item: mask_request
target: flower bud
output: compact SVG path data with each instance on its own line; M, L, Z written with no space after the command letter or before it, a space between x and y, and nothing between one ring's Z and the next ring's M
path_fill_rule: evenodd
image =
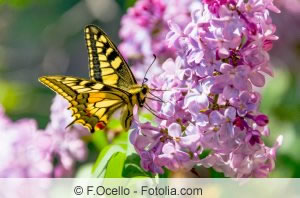
M263 114L259 114L261 115L257 115L254 119L255 123L260 126L264 126L268 124L269 122L268 116L267 116Z

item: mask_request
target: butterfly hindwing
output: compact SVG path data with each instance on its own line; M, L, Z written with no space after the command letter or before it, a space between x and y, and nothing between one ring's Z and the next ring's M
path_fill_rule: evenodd
M96 130L103 129L107 125L109 117L118 109L123 106L127 106L129 98L127 93L117 88L97 82L78 78L63 76L46 76L38 79L44 84L62 96L69 101L70 105L69 109L72 110L72 115L74 120L71 124L75 123L79 123L83 125L88 128L92 133ZM132 116L130 112L125 113L130 117ZM121 124L125 126L127 124Z
M132 85L137 84L137 83L128 65L114 44L102 30L96 26L90 25L85 28L85 35L89 58L89 70L91 79L108 85L115 86L126 90Z
M123 110L122 108L121 121L122 127L126 130L128 130L130 128L133 117L133 108L129 103L128 105L124 105Z

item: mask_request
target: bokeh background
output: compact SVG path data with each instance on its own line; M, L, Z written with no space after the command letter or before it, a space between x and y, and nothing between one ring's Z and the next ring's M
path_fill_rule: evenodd
M5 109L6 114L14 121L24 117L37 119L39 128L43 129L49 121L50 107L55 94L37 81L38 77L45 75L69 75L81 77L88 77L87 54L84 38L83 29L87 24L95 24L101 27L112 39L117 45L120 41L119 36L120 20L128 8L134 4L135 0L70 0L66 1L56 0L0 0L0 103ZM271 60L275 73L274 78L269 78L267 84L262 91L262 98L261 111L270 117L271 136L266 140L270 147L278 135L282 134L284 138L283 145L279 151L275 170L270 177L300 177L300 77L300 69L299 65L300 59L300 0L276 0L275 4L282 10L281 14L272 14L273 22L277 27L277 35L281 38L273 44L275 45L271 51ZM89 161L95 161L99 150L94 146L89 146Z

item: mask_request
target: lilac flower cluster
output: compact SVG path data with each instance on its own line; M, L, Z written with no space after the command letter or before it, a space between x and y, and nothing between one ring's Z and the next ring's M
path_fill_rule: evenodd
M179 0L141 0L136 2L135 6L128 9L128 13L123 17L121 23L120 36L122 40L119 48L123 56L131 61L133 65L137 68L135 73L140 72L141 78L147 67L153 58L153 54L157 55L159 63L163 63L168 57L175 57L175 49L172 47L169 48L165 38L169 30L168 25L168 20L171 20L175 22L181 27L186 26L190 19L191 11L194 6L192 4L193 0L187 0L183 1ZM138 78L140 74L136 74Z
M265 74L272 75L272 71L269 64L269 56L268 52L272 47L272 42L278 38L274 34L275 28L269 15L269 10L279 13L272 0L203 0L200 7L192 12L190 21L184 28L173 21L169 22L170 30L167 35L167 41L170 47L176 51L177 55L176 61L169 59L162 64L163 73L153 78L151 85L156 88L170 91L156 92L166 103L151 101L151 105L159 113L158 126L152 126L148 123L135 122L130 138L141 158L141 163L144 169L157 173L163 173L163 166L173 171L181 169L188 171L197 164L208 168L212 167L217 171L222 172L228 177L266 177L274 169L276 153L282 142L282 138L280 135L273 147L267 147L261 137L269 135L268 122L268 117L258 111L261 98L259 92L255 91L255 87L263 87L265 83ZM205 157L204 153L209 153Z
M32 119L24 119L13 122L4 114L3 108L0 109L0 144L3 152L0 152L0 178L7 177L22 177L68 177L72 175L74 166L76 161L84 160L87 154L87 149L84 142L79 138L88 133L87 130L80 126L76 126L72 128L65 130L65 126L70 122L71 117L70 113L67 109L67 102L58 95L54 100L51 110L51 121L47 126L45 130L39 130L36 121Z

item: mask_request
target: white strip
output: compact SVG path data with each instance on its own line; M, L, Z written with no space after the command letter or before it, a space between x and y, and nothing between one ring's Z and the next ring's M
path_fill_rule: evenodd
M115 195L113 197L163 197L194 197L217 198L221 197L266 198L270 197L275 198L293 198L300 197L300 179L90 179L85 179L0 179L0 198L79 198L102 197L111 197L110 195Z

